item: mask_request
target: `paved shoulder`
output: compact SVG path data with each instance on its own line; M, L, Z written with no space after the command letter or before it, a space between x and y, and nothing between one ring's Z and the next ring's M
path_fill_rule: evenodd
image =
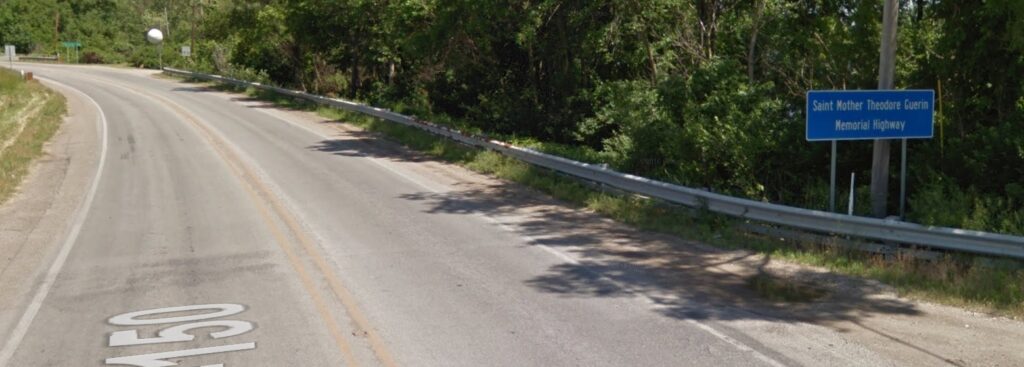
M932 309L899 298L877 299L869 288L851 287L846 298L802 306L770 304L753 296L744 282L769 259L742 252L726 252L686 243L673 237L648 233L578 210L518 186L427 159L355 129L343 128L306 113L273 109L261 102L196 86L155 79L141 71L47 66L39 72L74 85L95 98L109 116L110 159L75 247L12 359L12 365L299 365L536 366L559 365L936 365L1022 359L1018 352L984 355L1007 350L1012 338L973 351L953 348L938 338L963 318L938 319ZM1016 328L998 328L979 322L986 334L1024 335ZM820 276L801 267L799 275ZM966 347L982 342L959 339ZM921 324L945 326L927 330Z
M187 109L135 91L57 68L37 71L37 75L60 81L90 96L103 112L107 125L108 154L95 186L94 199L80 218L67 221L71 227L53 258L34 265L45 270L31 282L33 290L16 296L21 305L14 308L15 325L1 357L12 366L103 365L168 366L180 363L191 365L289 365L322 366L365 364L376 360L371 350L363 347L360 335L347 326L348 315L340 304L324 296L327 285L312 269L312 259L298 249L297 235L273 207L267 191L258 191L244 168L205 132Z
M0 278L0 340L8 340L49 265L53 262L62 240L67 236L74 213L81 206L91 182L96 175L101 146L99 112L85 96L65 85L43 80L45 85L63 94L68 102L68 115L58 132L45 147L45 154L32 166L30 174L10 201L0 206Z

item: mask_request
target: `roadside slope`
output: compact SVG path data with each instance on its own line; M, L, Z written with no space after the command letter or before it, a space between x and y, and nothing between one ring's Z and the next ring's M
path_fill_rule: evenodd
M6 340L26 305L47 264L51 264L60 240L66 237L68 222L84 197L89 183L96 174L96 163L99 153L97 122L97 110L81 96L62 86L44 81L23 85L37 96L36 119L20 118L25 124L20 133L0 156L2 163L0 178L8 196L6 201L0 199L0 340ZM20 97L4 93L2 98L10 101ZM45 114L47 121L38 121L38 114ZM44 103L43 95L51 99ZM65 105L68 115L63 116ZM30 107L22 105L22 111Z
M64 97L44 87L36 81L22 82L20 75L10 70L0 68L0 203L4 202L16 189L28 171L29 166L33 160L42 154L43 144L51 138L60 125L66 106Z

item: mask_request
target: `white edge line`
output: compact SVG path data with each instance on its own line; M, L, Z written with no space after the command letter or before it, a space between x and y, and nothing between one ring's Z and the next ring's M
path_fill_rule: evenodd
M94 99L78 89L48 78L40 78L82 95L96 107L100 118L97 124L101 134L101 151L96 173L86 198L78 208L73 221L73 225L58 254L32 299L0 353L0 366L5 366L13 356L39 311L50 290L66 261L69 254L75 243L84 223L97 191L105 163L108 139L107 135L108 129L106 117L102 109Z
M749 353L758 359L773 367L786 367L786 365L750 347L743 343L700 321L692 318L686 318L683 320L695 326L732 345L742 351Z
M750 354L759 360L773 367L785 367L786 365L729 336L713 327L693 318L685 318L683 320L742 351ZM546 245L541 241L531 236L522 234L495 218L483 213L478 213L480 217L504 230L522 238L527 242L534 245L565 262L575 265L580 265L580 262L568 254ZM419 180L409 176L382 162L378 162L376 158L367 156L371 162L401 177L417 186L435 193L442 193L446 191L437 189ZM260 112L324 139L334 139L332 137L306 126L260 108ZM595 274L617 286L627 289L624 285L599 273ZM658 303L645 294L641 294L645 302L652 305Z
M429 184L424 181L391 167L389 163L382 162L380 158L368 156L362 156L370 162L390 172L423 189L436 193L443 193L449 191L445 189L439 188L432 184ZM271 112L264 108L257 108L256 110L271 117L284 122L294 127L308 132L321 139L335 140L337 138L313 129L300 123L295 122Z
M630 288L617 281L598 272L592 270L585 264L580 263L578 260L563 252L544 244L543 242L529 235L520 234L509 226L501 222L495 218L486 214L478 213L479 216L506 231L519 236L528 242L557 257L568 263L584 267L588 272L620 288L628 290ZM719 339L733 346L739 350L750 354L756 358L769 365L775 367L786 367L784 364L766 355L718 330L713 327L693 318L683 318L683 320L693 325ZM645 293L635 293L646 303L653 306L659 303Z

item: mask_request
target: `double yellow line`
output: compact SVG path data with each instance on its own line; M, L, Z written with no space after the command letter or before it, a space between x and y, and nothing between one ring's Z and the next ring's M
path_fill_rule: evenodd
M355 299L343 284L317 248L316 242L312 240L292 214L272 191L244 162L232 148L208 126L179 104L160 96L141 90L109 81L92 79L99 82L135 92L170 108L173 112L189 122L214 149L229 167L231 171L241 182L274 238L296 272L343 356L349 366L359 366L352 348L346 339L326 300L286 233L290 232L299 243L299 247L312 262L331 290L335 297L344 307L347 314L359 330L353 330L352 335L365 334L372 351L382 366L392 367L397 365L384 343L360 310ZM281 228L275 217L283 223L285 228Z

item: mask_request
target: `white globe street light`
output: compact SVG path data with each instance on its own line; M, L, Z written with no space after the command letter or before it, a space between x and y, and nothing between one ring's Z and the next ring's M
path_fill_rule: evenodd
M162 42L163 38L163 33L159 29L153 28L146 33L146 37L149 42L153 44L158 44Z
M162 48L163 34L158 28L153 28L147 31L146 36L147 41L154 45L154 46L158 48L158 56L161 70L163 69L162 56Z

